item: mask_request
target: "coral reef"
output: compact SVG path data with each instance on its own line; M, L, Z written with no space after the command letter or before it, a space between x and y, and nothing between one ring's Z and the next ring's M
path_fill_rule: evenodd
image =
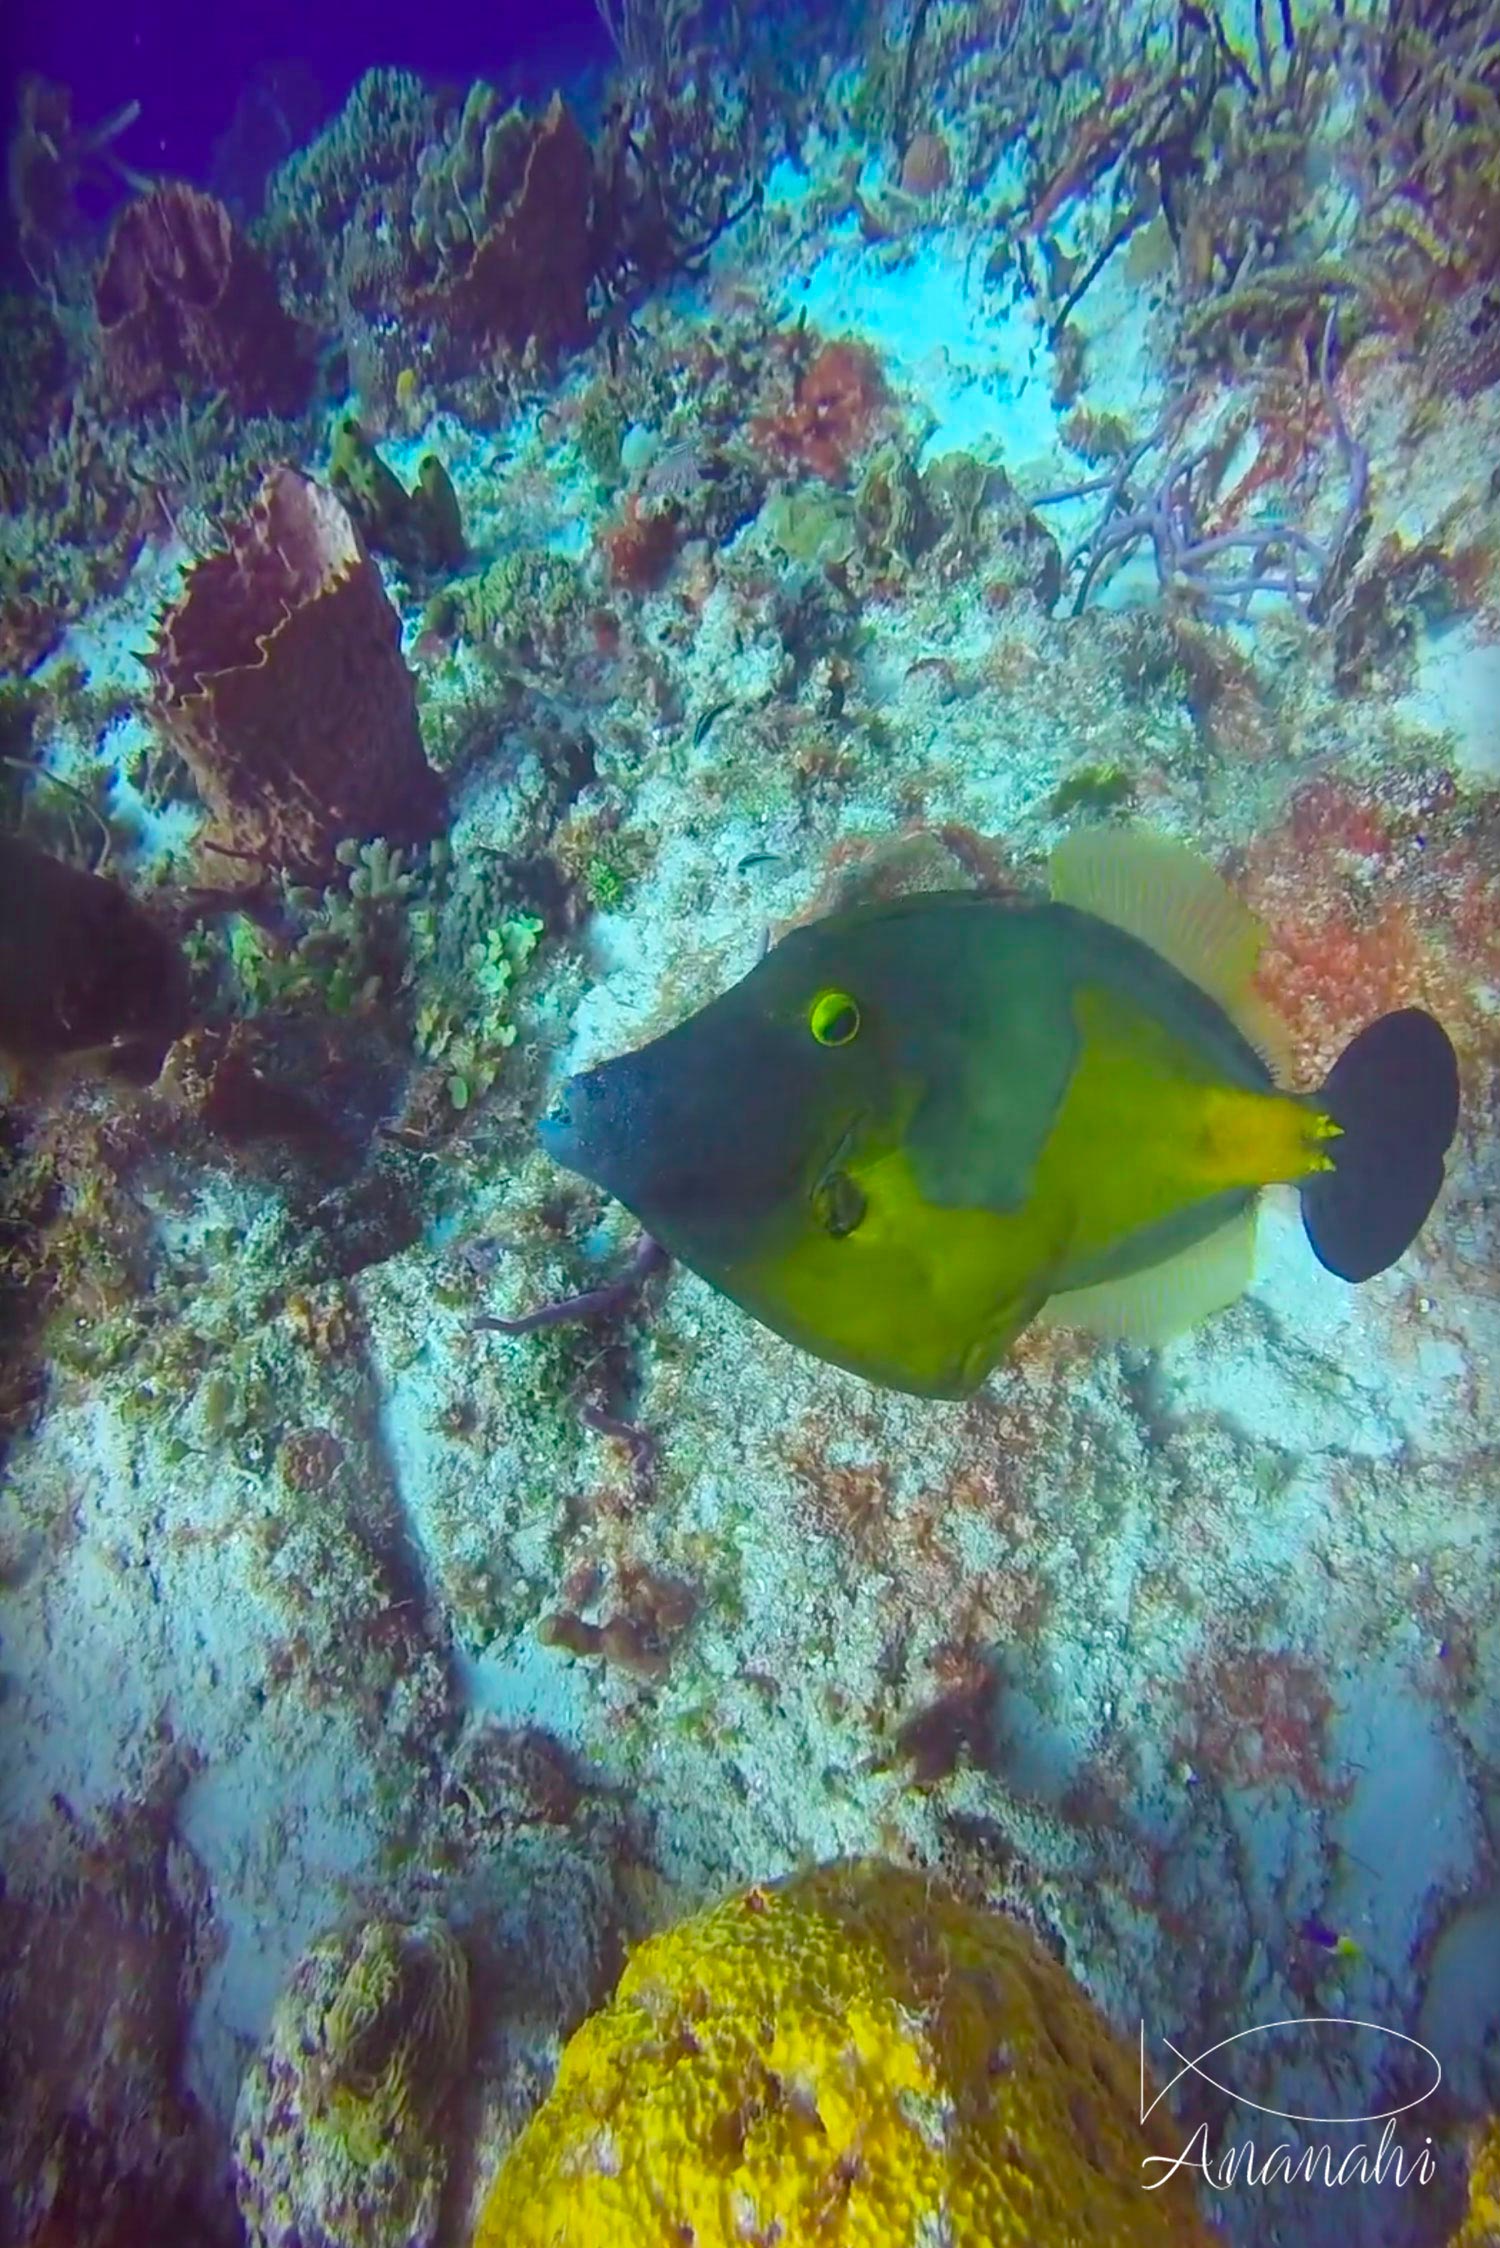
M1430 331L1425 359L1425 377L1433 395L1469 399L1500 382L1500 279L1476 281L1443 309Z
M294 302L305 317L364 304L365 288L381 289L393 268L381 248L388 236L404 234L410 228L412 196L420 159L437 128L441 102L415 72L379 67L363 71L339 112L308 146L294 150L277 168L267 186L264 214L253 233L288 281Z
M313 369L308 345L278 300L270 273L220 202L183 182L171 181L130 202L119 214L93 293L107 378L115 395L131 405L156 400L184 385L202 391L224 391L242 413L300 411L310 395Z
M621 520L601 531L600 538L612 586L638 594L654 590L664 582L676 552L679 536L675 510L669 507L658 511L643 511L636 494L629 495Z
M317 1941L299 1962L274 2012L268 2040L245 2077L235 2111L234 2193L252 2248L428 2248L435 2236L448 2150L437 2120L457 2081L468 2039L468 1968L463 1951L442 1922L374 1920Z
M968 2248L1106 2237L1118 2244L1200 2240L1186 2195L1171 2187L1156 2199L1142 2191L1142 2156L1167 2148L1137 2124L1134 2063L1053 1959L1021 1925L965 1906L923 1878L870 1862L836 1866L744 1893L638 1948L611 2002L574 2037L548 2099L504 2162L476 2234L476 2248L511 2242L657 2244L691 2238L706 2248L767 2235L796 2248L830 2233L896 2244L929 2234Z
M68 621L91 601L120 587L136 561L146 537L151 511L127 471L120 445L100 419L71 402L52 422L43 445L27 445L22 430L0 430L0 567L0 666L9 672L29 672L52 650Z
M1500 2239L1500 2125L1492 2122L1475 2146L1470 2170L1470 2202L1467 2217L1452 2237L1449 2248L1493 2248Z
M133 189L148 193L151 183L122 159L113 144L139 119L140 101L127 102L93 127L75 125L69 89L34 72L22 77L17 90L17 115L6 151L7 202L21 258L35 279L55 275L80 232L79 189L92 176L113 177Z
M333 873L339 843L381 836L404 843L432 835L441 818L442 792L422 753L412 681L400 655L399 621L342 503L307 477L283 468L268 478L249 517L234 529L230 549L196 564L180 601L162 617L148 660L159 722L188 763L213 820L201 848L209 879L242 879L247 863L313 880Z
M7 917L0 931L0 1053L14 1063L45 1066L73 1053L98 1053L118 1072L145 1081L158 1074L168 1047L189 1022L187 962L170 933L138 906L118 883L51 858L19 838L0 835L0 876L7 898Z
M779 413L758 418L751 426L752 440L780 465L810 473L833 485L845 481L852 458L868 444L886 391L878 361L867 345L841 340L820 346L796 375L791 402Z
M147 182L127 162L172 160L168 110L23 87L10 176L17 293L0 299L0 663L0 825L88 887L100 870L186 963L161 1076L132 1083L87 1049L7 1080L0 1121L0 1598L7 2029L0 2232L28 2248L465 2241L507 2148L488 2230L606 2233L643 2177L662 2192L635 2235L891 2237L915 2196L949 2204L945 2237L1030 2238L1092 2177L1070 2237L1126 2239L1166 2198L1139 2191L1136 2083L1102 2021L1197 2054L1256 2024L1347 2016L1420 2041L1443 2061L1427 2186L1234 2183L1211 2198L1225 2248L1424 2248L1462 2220L1468 2131L1496 2110L1499 1227L1492 1146L1500 1075L1500 490L1494 0L1289 5L923 0L768 9L603 0L599 75L527 20L523 52L476 85L374 69L255 197ZM1310 1090L1372 1015L1418 1003L1442 1017L1460 1057L1461 1124L1432 1224L1395 1268L1353 1291L1312 1263L1289 1202L1269 1197L1244 1298L1159 1350L1039 1327L966 1405L927 1405L861 1384L756 1328L537 1144L557 1082L673 1028L808 917L935 889L1030 890L1063 835L1125 812L1204 855L1270 931L1258 978ZM1388 2045L1289 2034L1173 2091L1215 2157L1268 2130L1255 2111L1376 2113L1411 2086ZM64 957L29 915L1 1007L12 1024ZM113 224L141 293L101 330L92 296ZM183 271L146 283L142 214L179 215ZM134 1783L168 1712L185 1785ZM976 2119L1001 2117L1003 2160L966 2170ZM1474 2228L1492 2222L1493 2144L1473 2158ZM175 370L137 399L133 335ZM717 2129L696 2169L651 2135ZM902 1873L798 1873L871 1854ZM88 948L116 998L129 960Z

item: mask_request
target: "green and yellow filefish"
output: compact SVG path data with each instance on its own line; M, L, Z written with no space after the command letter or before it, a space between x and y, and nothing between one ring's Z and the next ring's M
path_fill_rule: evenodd
M1457 1069L1448 1036L1426 1013L1408 1008L1366 1026L1313 1095L1283 1090L1279 1029L1251 990L1264 930L1212 871L1179 846L1138 832L1072 835L1053 855L1050 898L934 892L839 913L793 930L743 980L670 1033L570 1081L540 1131L550 1153L624 1202L662 1246L791 1342L879 1384L934 1398L967 1396L1037 1315L1119 1337L1158 1341L1234 1299L1251 1279L1258 1192L1277 1181L1299 1186L1306 1232L1321 1263L1353 1281L1382 1270L1407 1248L1435 1201L1458 1112Z

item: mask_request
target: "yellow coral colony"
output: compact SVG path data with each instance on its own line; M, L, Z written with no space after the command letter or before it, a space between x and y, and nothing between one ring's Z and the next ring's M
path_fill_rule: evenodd
M1470 2198L1467 2219L1453 2236L1450 2248L1500 2248L1500 2118L1494 2118L1490 2123L1473 2150L1470 2175Z
M1201 2248L1206 2239L1182 2180L1147 2192L1141 2157L1171 2150L1139 2126L1138 2066L1064 1970L1019 1923L965 1905L919 1876L866 1861L825 1867L773 1888L754 1888L646 1942L633 1954L613 1999L578 2031L564 2053L554 2089L505 2160L480 2222L474 2248L734 2248L773 2240L779 2248L1130 2248Z

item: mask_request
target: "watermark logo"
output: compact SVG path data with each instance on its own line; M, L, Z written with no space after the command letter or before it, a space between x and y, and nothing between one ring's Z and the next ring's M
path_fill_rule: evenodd
M1178 2154L1145 2156L1142 2163L1146 2190L1156 2190L1184 2169L1198 2170L1212 2191L1225 2192L1237 2186L1261 2187L1298 2181L1334 2186L1427 2183L1437 2174L1430 2135L1414 2153L1396 2137L1397 2120L1429 2100L1442 2082L1442 2067L1435 2054L1412 2037L1378 2023L1339 2017L1309 2017L1278 2020L1233 2033L1191 2058L1164 2038L1161 2043L1180 2065L1175 2074L1152 2098L1146 2075L1146 2024L1140 2025L1140 2117L1142 2125L1189 2072L1240 2106L1294 2125L1352 2128L1382 2125L1378 2142L1364 2136L1340 2151L1329 2138L1307 2139L1301 2132L1262 2151L1251 2138L1230 2141L1215 2151L1206 2125L1200 2125ZM1250 2040L1288 2032L1306 2033L1319 2045L1341 2040L1352 2045L1354 2033L1368 2033L1406 2049L1401 2057L1408 2067L1420 2064L1421 2088L1395 2106L1356 2114L1324 2114L1272 2107L1248 2098L1204 2065Z

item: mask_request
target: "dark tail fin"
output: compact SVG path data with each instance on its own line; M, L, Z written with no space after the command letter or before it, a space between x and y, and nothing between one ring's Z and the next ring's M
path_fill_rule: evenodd
M1444 1156L1455 1131L1459 1097L1456 1057L1446 1033L1430 1015L1414 1008L1390 1013L1367 1025L1342 1053L1317 1099L1341 1131L1327 1146L1334 1168L1305 1179L1301 1188L1303 1224L1318 1261L1339 1276L1358 1283L1396 1262L1420 1230L1442 1185Z

